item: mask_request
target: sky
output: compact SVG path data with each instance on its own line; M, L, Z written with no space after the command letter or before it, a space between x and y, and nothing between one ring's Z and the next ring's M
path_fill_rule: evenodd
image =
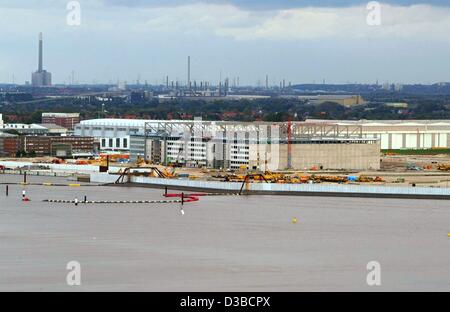
M263 84L268 74L270 84L277 85L281 79L294 83L372 83L432 83L450 81L450 1L393 0L379 2L379 10L374 2L355 0L110 0L79 0L80 14L73 10L73 1L59 0L0 0L0 83L23 83L30 80L31 72L37 69L38 32L44 33L44 67L53 74L53 83L69 83L72 70L77 83L137 82L163 83L167 74L170 80L187 81L187 55L191 56L191 80L217 82L221 79L238 77L241 85ZM80 25L71 25L67 21L68 16L80 16Z

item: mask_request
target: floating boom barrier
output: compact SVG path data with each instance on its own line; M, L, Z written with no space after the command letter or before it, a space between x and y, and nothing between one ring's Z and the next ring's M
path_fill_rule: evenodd
M0 185L12 185L31 186L47 186L66 187L89 187L108 186L105 184L86 184L72 183L68 184L54 183L50 183L46 182L42 183L34 183L24 182L8 183L2 182L4 183L0 183Z
M72 200L50 199L46 199L42 202L54 203L75 204L151 204L174 203L179 203L183 204L186 203L199 201L200 197L211 196L238 196L241 194L235 193L179 193L166 193L162 196L169 198L178 198L180 199L164 200L114 200L82 201Z
M172 203L181 203L182 201L181 199L173 200L140 200L132 201L134 200L128 201L110 201L106 200L90 201L83 201L69 200L49 199L45 199L47 200L43 200L43 202L54 203L75 204L129 204L151 204Z

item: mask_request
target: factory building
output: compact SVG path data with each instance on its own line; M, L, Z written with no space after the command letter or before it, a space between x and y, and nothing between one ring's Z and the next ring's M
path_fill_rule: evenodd
M15 157L19 153L38 156L46 156L69 157L80 154L92 155L96 148L94 138L90 137L67 137L45 136L19 136L0 132L0 157Z
M380 168L380 148L378 139L366 139L362 137L358 127L346 127L326 126L318 127L314 125L275 123L251 123L245 124L221 122L204 124L186 123L168 124L170 129L161 130L151 125L149 134L160 133L170 130L171 135L166 135L159 136L149 135L146 140L151 141L153 145L159 141L162 149L146 150L144 154L147 161L161 154L161 159L165 160L165 164L178 163L188 167L207 167L221 169L239 169L243 167L256 170L277 170L342 169L361 170L370 169L375 170ZM184 127L184 133L178 132Z
M68 129L55 124L25 124L15 123L13 124L6 124L0 125L0 131L12 131L21 135L40 135L61 136L66 136L68 132Z
M188 167L204 167L230 169L238 169L244 167L261 170L276 170L295 169L302 170L311 168L364 170L369 169L380 169L380 147L378 138L363 138L360 126L349 125L343 126L321 124L315 125L301 122L285 123L271 123L257 122L253 123L231 122L207 122L199 120L189 121L136 120L116 119L85 120L75 127L75 135L91 136L100 140L102 150L111 150L126 139L127 147L119 146L122 151L130 151L130 160L135 160L139 157L154 163L169 164L177 163Z
M62 127L72 130L74 129L74 126L80 122L80 114L78 113L42 113L42 124L55 124Z
M340 121L310 119L305 122L314 124L321 123L329 124L333 123L339 126L361 126L362 130L362 136L365 138L371 138L380 139L381 149L386 150L413 149L425 149L450 148L450 120L370 120L350 121L338 120Z
M96 119L92 120L85 120L76 125L74 131L76 136L85 136L94 137L100 141L100 149L103 151L118 152L122 153L130 152L131 146L131 136L143 136L144 134L145 123L150 120L120 119Z
M367 104L366 103L363 98L359 95L309 95L307 96L298 96L299 99L306 100L311 104L316 105L322 104L328 102L336 103L346 107L350 107Z
M15 123L11 124L4 124L0 127L0 131L13 131L19 133L17 134L26 135L46 135L49 133L49 129L42 125L34 124L28 124Z
M11 134L0 132L0 157L15 157L16 153L19 149L19 142L20 144L19 136Z
M55 156L70 156L72 152L83 153L91 153L94 149L94 139L87 137L59 137L37 136L29 136L25 137L21 137L21 150L22 150L28 153L33 152L38 156L52 155ZM64 155L60 155L58 151L57 147L61 148L61 146L67 146L63 148L64 152ZM70 153L65 152L70 149Z
M18 151L35 154L37 156L48 156L69 157L77 153L81 153L92 154L95 148L94 138L90 137L77 137L31 136L21 136L19 139Z

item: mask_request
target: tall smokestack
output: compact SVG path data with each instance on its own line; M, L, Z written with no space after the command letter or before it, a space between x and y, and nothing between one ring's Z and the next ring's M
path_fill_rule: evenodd
M43 68L42 59L42 33L39 33L39 62L38 71L41 72L42 72Z

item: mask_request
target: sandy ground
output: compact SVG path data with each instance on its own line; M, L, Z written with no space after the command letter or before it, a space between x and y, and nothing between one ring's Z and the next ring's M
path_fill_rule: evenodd
M83 198L84 194L90 199L161 199L161 190L131 187L61 187L27 186L27 194L33 201L26 203L20 201L22 186L10 186L9 198L5 196L4 185L0 185L0 291L133 291L392 291L450 291L450 205L448 201L264 196L203 198L198 202L185 205L185 215L180 214L180 204L116 205L90 205L48 204L41 201L46 198L63 199ZM373 260L380 262L382 286L370 288L366 283L367 263ZM81 286L68 286L66 282L66 264L74 259L81 264ZM30 182L69 182L65 180L29 176ZM20 176L0 175L0 182L20 181ZM295 216L298 220L297 225L291 222Z

